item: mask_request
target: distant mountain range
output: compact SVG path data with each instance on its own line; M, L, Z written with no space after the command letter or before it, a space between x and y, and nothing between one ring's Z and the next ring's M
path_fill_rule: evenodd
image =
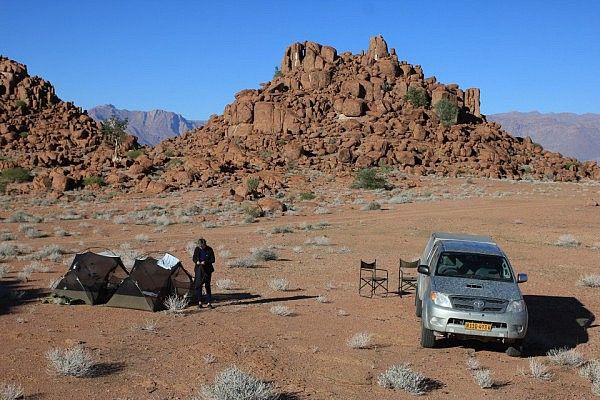
M153 146L167 138L180 135L189 130L204 125L206 121L188 120L176 113L162 110L142 111L131 111L117 108L110 104L93 107L95 108L88 110L88 115L98 122L102 122L114 117L121 119L127 118L129 123L127 129L128 133L137 136L139 143Z
M580 115L571 113L510 112L509 112L504 113L488 115L487 119L501 124L503 128L514 136L526 137L530 136L534 142L541 144L545 149L561 153L566 156L574 157L581 161L590 160L600 161L600 114L589 113Z

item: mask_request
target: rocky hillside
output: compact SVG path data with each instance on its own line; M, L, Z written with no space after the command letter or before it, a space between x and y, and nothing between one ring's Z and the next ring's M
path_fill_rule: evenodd
M580 160L594 160L600 163L600 114L585 114L581 115L570 113L511 112L489 115L487 119L501 124L503 128L515 136L524 137L528 136L548 150L555 151L567 156L575 157Z
M400 60L395 50L390 50L382 37L370 38L368 50L360 54L338 53L334 48L313 42L295 43L286 49L281 64L281 75L257 89L244 90L236 94L234 102L226 106L223 115L212 117L205 126L180 137L167 140L154 148L157 153L175 150L186 159L178 168L178 177L209 183L215 175L263 170L283 172L294 168L308 168L334 174L345 174L356 169L383 165L394 166L410 174L471 175L495 178L505 177L518 179L526 177L567 181L587 178L600 179L600 170L595 163L581 163L544 150L529 138L514 138L494 122L488 122L480 112L479 88L462 90L457 84L441 84L434 76L426 77L421 67ZM453 103L458 109L457 123L450 126L441 123L434 107L442 100ZM407 93L413 97L418 92L426 95L426 105L417 105L407 99ZM170 181L172 174L167 174L166 179Z
M188 120L178 114L162 110L142 111L133 111L122 109L118 109L109 103L108 105L101 105L88 110L88 115L93 118L96 122L104 122L112 117L116 117L120 119L127 119L129 123L127 129L128 133L137 137L139 142L145 145L154 146L163 140L171 137L178 136L192 129L202 126L206 121Z

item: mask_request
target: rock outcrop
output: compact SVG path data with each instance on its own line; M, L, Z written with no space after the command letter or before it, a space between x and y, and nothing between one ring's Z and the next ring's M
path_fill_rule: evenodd
M476 88L461 89L457 84L442 84L434 77L425 77L421 67L399 60L394 48L389 49L384 39L378 36L371 39L366 53L355 55L347 52L340 54L334 48L312 42L294 43L285 50L280 69L281 75L257 89L244 90L236 94L234 102L225 107L223 115L211 117L206 125L181 137L162 142L155 150L176 149L186 160L181 169L192 173L201 185L203 178L223 173L269 170L282 171L291 167L316 169L333 174L344 174L356 169L383 165L394 166L410 174L434 174L452 176L466 174L483 177L520 179L524 177L570 181L586 178L600 179L600 170L594 162L582 163L542 149L529 138L514 138L502 129L499 124L486 121L480 110L480 91ZM443 99L454 103L459 111L457 124L449 126L442 124L435 111L435 105ZM405 98L411 87L425 92L430 102L425 106L415 106Z

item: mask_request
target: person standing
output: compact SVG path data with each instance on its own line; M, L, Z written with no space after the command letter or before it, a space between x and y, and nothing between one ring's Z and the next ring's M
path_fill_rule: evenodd
M211 278L214 271L215 256L213 249L209 246L204 238L200 238L198 241L198 246L194 249L193 260L195 266L194 271L195 273L194 286L199 303L198 304L199 309L203 307L202 287L204 286L206 295L206 303L207 307L212 308Z

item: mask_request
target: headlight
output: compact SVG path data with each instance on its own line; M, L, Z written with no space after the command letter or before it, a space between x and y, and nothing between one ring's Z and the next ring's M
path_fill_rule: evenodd
M514 312L516 313L525 311L526 307L524 300L513 300L511 301L510 301L507 307L506 312Z
M449 297L445 294L438 292L432 291L431 294L431 299L434 303L435 304L443 307L452 308L452 306Z

